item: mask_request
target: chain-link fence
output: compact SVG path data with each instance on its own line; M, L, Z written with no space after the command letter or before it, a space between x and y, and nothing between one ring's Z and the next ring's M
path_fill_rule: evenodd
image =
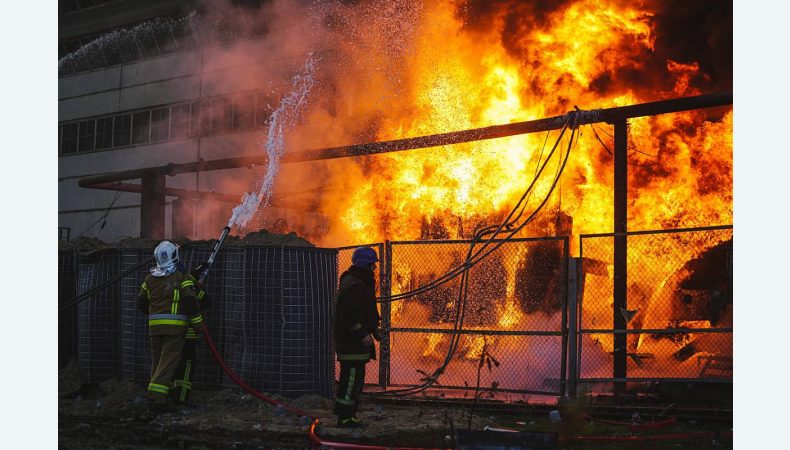
M578 376L580 382L642 381L687 381L732 382L733 331L732 312L732 226L635 232L616 236L612 234L582 235L580 239L581 264L577 276L579 280ZM615 242L616 238L625 238L625 286L623 300L616 299L615 272ZM615 373L618 357L624 373ZM616 327L617 322L624 323L625 327Z
M231 368L249 384L259 390L290 396L317 394L329 397L332 392L332 309L337 280L336 250L315 248L256 246L247 246L239 249L228 248L227 261L226 293L225 308L226 358Z
M565 382L565 359L568 237L508 240L470 270L466 297L459 297L460 277L406 300L381 303L382 317L386 318L381 363L389 366L381 372L389 377L381 385L396 387L418 385L445 362L453 335L458 333L458 343L454 353L435 386L442 389L467 391L479 388L484 391L562 395ZM464 262L471 241L413 241L391 243L387 246L385 271L389 282L382 283L395 295L426 285ZM463 318L461 327L454 326L459 313Z

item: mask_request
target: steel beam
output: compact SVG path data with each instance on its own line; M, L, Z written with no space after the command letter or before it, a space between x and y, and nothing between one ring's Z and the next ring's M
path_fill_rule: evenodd
M243 195L236 195L221 193L198 191L178 188L166 187L165 192L166 196L197 200L206 200L233 203L238 203ZM102 183L90 186L91 188L95 189L119 191L135 193L142 193L144 187L140 184L116 182L110 183Z

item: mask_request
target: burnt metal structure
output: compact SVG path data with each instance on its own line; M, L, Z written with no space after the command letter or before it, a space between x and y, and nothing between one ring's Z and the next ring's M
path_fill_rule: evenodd
M627 308L626 298L627 238L627 120L633 118L732 105L733 101L733 92L724 92L678 98L612 108L576 111L576 126L598 123L607 123L614 126L614 228L615 237L614 260L614 329L624 329L625 321L619 310ZM281 162L285 164L370 155L456 144L560 129L564 127L569 116L567 114L543 119L402 139L296 152L284 155ZM266 156L246 156L240 157L162 166L89 176L78 180L81 187L93 188L97 185L142 178L141 236L153 238L163 237L165 177L185 173L255 166L268 163ZM614 379L626 379L626 334L615 333L615 354ZM616 391L624 389L624 382L616 382Z

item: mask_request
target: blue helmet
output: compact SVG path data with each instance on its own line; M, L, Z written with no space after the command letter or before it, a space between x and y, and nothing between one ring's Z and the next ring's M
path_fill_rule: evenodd
M376 253L372 248L368 247L359 247L354 250L352 256L352 265L363 268L367 267L371 264L378 262L379 260Z

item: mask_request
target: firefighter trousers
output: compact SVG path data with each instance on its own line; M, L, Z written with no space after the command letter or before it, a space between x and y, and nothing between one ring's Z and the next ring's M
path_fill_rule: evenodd
M180 361L185 339L183 335L159 335L150 337L151 345L152 367L152 372L151 380L148 386L148 397L155 400L168 400L173 384L173 379L177 368Z
M196 367L196 353L197 339L191 338L185 338L181 359L179 364L175 372L174 387L171 391L171 398L174 402L183 404L187 402L192 390L192 382Z
M340 377L338 385L335 405L334 410L339 419L347 419L355 416L359 405L359 398L362 393L364 385L366 361L340 361Z

